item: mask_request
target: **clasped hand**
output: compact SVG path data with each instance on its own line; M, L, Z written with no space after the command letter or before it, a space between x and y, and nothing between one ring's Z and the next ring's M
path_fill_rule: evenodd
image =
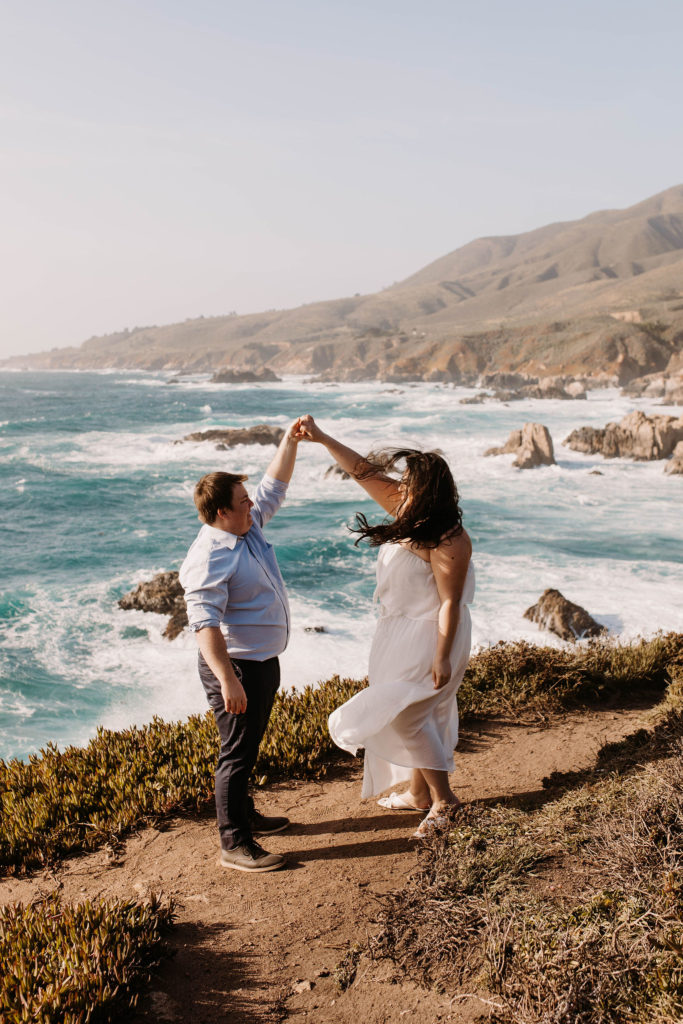
M301 440L315 442L319 442L324 435L310 414L306 414L298 419L295 425L295 432L293 435L296 440Z

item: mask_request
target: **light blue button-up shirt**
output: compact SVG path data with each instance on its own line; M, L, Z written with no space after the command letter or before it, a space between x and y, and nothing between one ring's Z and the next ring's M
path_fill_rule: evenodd
M286 494L287 484L266 474L259 485L253 498L252 525L244 536L238 536L206 524L202 526L180 569L180 582L184 589L190 628L194 632L206 627L219 626L224 634L229 654L237 658L260 661L279 655L287 645L290 629L290 612L285 588L272 545L266 541L262 529L278 510Z

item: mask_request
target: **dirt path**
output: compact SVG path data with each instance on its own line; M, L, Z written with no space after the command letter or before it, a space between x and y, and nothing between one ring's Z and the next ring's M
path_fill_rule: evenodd
M178 924L171 940L178 951L158 971L136 1017L136 1023L190 1021L194 1024L270 1024L282 1020L320 1024L384 1024L390 1022L473 1021L483 1010L479 1003L451 1005L448 999L407 984L393 984L380 964L340 995L333 974L347 947L373 930L377 894L400 886L415 864L415 842L409 838L420 816L381 810L373 801L359 803L360 770L355 764L323 782L278 784L265 791L259 804L264 811L287 814L294 822L288 832L268 838L267 849L288 854L289 869L255 877L217 867L217 835L214 819L176 820L162 830L148 829L130 838L117 862L104 851L67 861L56 873L44 872L30 879L0 880L0 903L29 899L59 886L66 900L77 901L89 897L143 897L153 891L172 896L177 902ZM542 778L551 772L589 767L603 743L623 737L643 725L644 709L603 711L568 716L548 727L489 721L463 731L452 785L461 798L469 801L540 792Z

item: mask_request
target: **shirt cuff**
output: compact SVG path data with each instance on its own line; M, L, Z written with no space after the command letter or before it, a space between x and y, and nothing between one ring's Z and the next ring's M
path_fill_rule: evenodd
M220 623L215 620L201 620L197 622L189 623L189 627L188 627L191 632L197 632L204 628L212 627L216 627L220 628Z

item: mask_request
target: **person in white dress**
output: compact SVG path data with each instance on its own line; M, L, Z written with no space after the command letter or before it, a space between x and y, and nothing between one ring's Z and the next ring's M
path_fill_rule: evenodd
M379 549L376 596L379 602L379 619L370 655L369 686L332 713L329 720L330 736L339 747L355 754L361 746L365 752L362 798L378 795L395 784L408 781L410 787L403 793L393 792L378 802L385 808L429 812L415 834L419 838L448 821L448 812L461 804L448 783L458 736L457 692L469 660L471 636L469 605L475 592L470 539L463 527L457 489L447 463L440 454L405 448L366 458L322 431L310 415L300 418L300 439L324 444L337 463L350 474L391 517L374 526L360 513L354 531ZM389 474L399 467L403 467L399 479Z

